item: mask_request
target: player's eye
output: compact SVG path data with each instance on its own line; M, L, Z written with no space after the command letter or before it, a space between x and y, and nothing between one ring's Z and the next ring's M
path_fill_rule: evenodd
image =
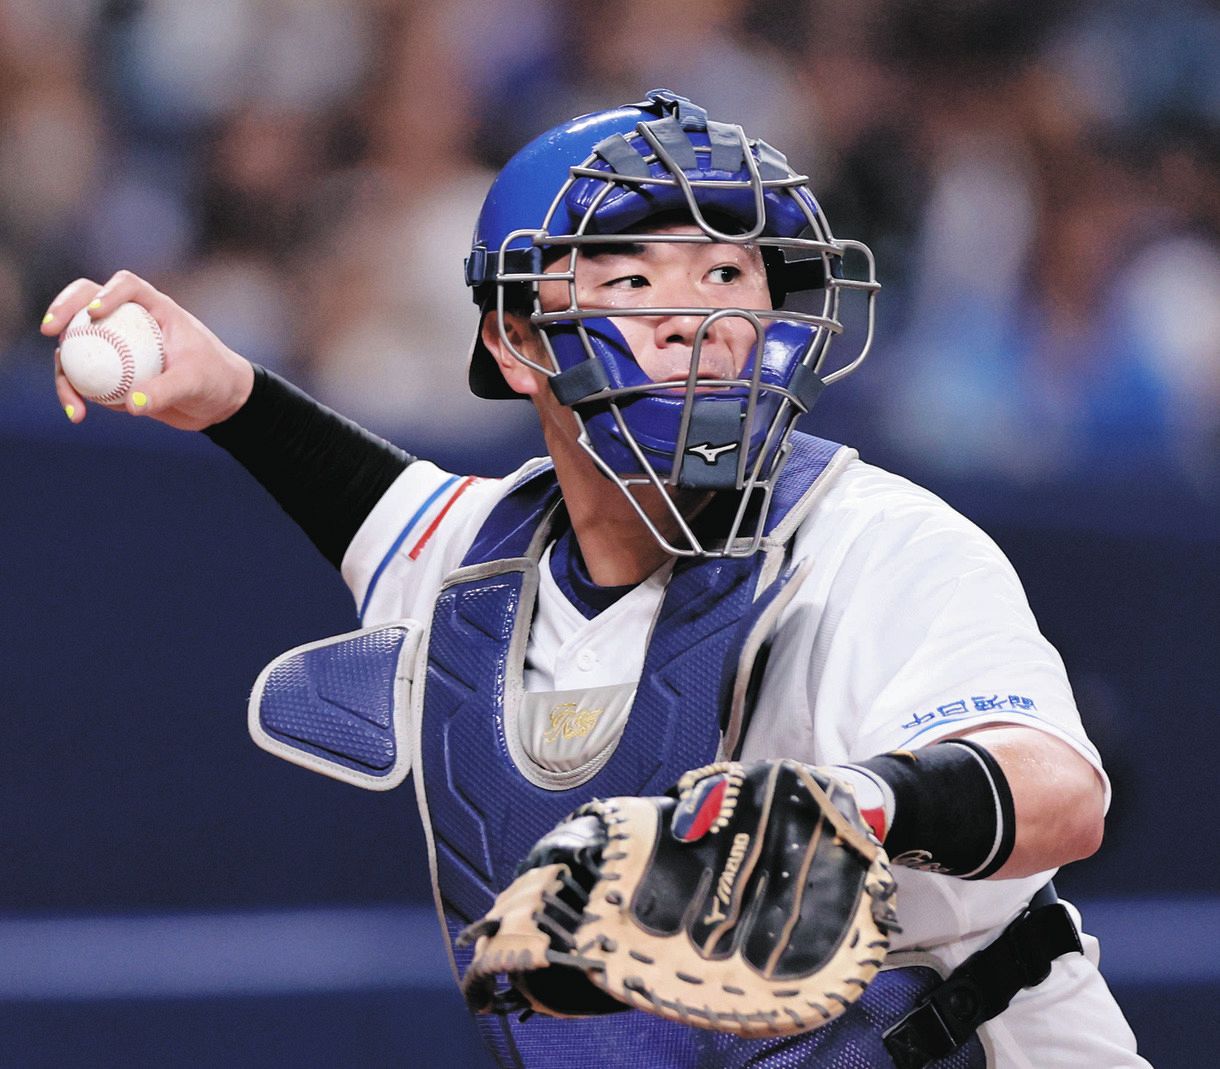
M646 277L637 274L637 275L622 276L612 279L604 284L610 287L624 289L641 289L649 286L650 283Z
M708 271L708 278L713 282L719 284L729 284L734 282L741 278L743 274L742 269L736 265L728 264L718 266Z

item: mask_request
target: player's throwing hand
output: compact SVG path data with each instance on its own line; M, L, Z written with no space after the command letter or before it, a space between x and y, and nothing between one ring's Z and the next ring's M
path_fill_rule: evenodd
M160 327L164 345L164 370L129 393L121 403L105 406L137 415L147 415L178 429L199 430L229 418L247 399L253 386L253 365L226 346L201 322L139 276L124 270L117 273L102 285L84 277L71 283L51 302L40 328L43 335L61 337L74 316L83 309L96 321L126 302L135 302L149 311ZM58 398L70 420L77 424L86 417L86 401L64 375L57 350L55 364L55 381Z

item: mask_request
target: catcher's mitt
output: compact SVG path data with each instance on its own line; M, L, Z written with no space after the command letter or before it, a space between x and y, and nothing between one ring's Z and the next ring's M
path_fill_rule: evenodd
M835 1017L864 990L882 964L895 923L894 886L884 852L860 817L849 788L818 770L792 761L768 761L749 766L723 762L687 773L668 797L603 799L585 805L537 843L487 915L464 931L462 940L477 943L462 986L472 1010L503 1013L527 1007L554 1016L582 1016L635 1007L692 1025L749 1036L790 1034L813 1028ZM495 989L500 974L509 986Z

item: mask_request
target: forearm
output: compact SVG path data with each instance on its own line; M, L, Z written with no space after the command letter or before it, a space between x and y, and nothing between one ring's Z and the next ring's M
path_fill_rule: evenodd
M1093 766L1068 744L1043 731L1012 726L997 726L970 732L965 737L988 750L1003 769L1013 800L1015 815L1015 838L1011 855L993 878L1016 878L1057 867L1091 856L1101 845L1104 819L1104 786Z
M268 491L332 564L338 567L351 540L378 500L414 457L323 406L272 372L256 367L253 390L245 404L228 419L203 430L206 435L236 458Z
M1100 844L1103 794L1101 781L1090 764L1068 745L1037 729L999 726L973 731L919 750L887 753L849 766L838 766L854 788L867 818L896 863L970 879L1017 878L1052 869L1090 855Z

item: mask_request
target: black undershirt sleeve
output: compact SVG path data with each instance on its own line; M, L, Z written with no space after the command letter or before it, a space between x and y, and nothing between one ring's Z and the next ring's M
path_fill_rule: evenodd
M346 549L364 520L397 477L416 458L327 408L274 373L255 365L254 389L243 407L230 418L202 431L241 463L264 487L334 566L339 567Z

